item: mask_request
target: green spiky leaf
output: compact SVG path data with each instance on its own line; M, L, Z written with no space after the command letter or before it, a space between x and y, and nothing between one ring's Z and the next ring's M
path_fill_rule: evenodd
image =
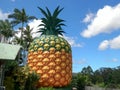
M63 22L65 21L59 18L58 17L59 14L63 9L64 8L60 9L59 5L54 11L52 15L50 11L46 6L46 11L39 7L38 8L45 17L41 18L42 22L43 23L38 26L39 28L40 26L39 32L41 32L41 35L54 35L58 36L59 35L63 35L63 33L66 33L62 30L62 26L66 26L65 25ZM42 26L44 27L41 27Z

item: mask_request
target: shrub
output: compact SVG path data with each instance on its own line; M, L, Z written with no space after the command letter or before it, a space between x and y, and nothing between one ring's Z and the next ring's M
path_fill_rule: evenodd
M36 90L37 81L39 80L39 76L34 72L30 73L29 72L28 78L26 80L25 86L24 90Z
M36 87L35 86L38 80L39 80L39 76L34 72L32 73L29 72L29 68L26 66L22 67L17 65L16 63L12 62L13 63L9 63L8 66L5 67L5 75L4 84L6 88L6 90L36 90Z

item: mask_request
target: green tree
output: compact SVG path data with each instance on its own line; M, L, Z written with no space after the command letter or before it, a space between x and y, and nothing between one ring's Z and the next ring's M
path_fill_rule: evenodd
M91 67L89 65L88 67L84 67L81 72L81 73L83 76L87 76L88 78L87 84L85 85L92 85L92 78L94 73Z
M23 34L23 30L24 24L28 23L29 20L32 20L37 18L35 16L31 16L27 15L25 9L20 10L15 8L14 11L14 13L9 15L8 17L13 19L11 22L12 25L15 26L21 23L22 24L21 29L21 36L20 41L21 39L20 44L21 46L22 44Z
M19 38L15 37L15 38L17 42L17 43L18 43L23 46L24 50L23 49L24 53L24 57L26 60L26 53L25 49L26 43L23 36L25 36L22 34L24 34L23 30L24 32L24 24L25 26L28 22L29 21L34 19L38 19L34 16L31 16L27 15L25 9L24 8L21 10L20 10L16 8L15 8L13 13L9 15L8 14L8 18L11 18L12 19L11 23L13 27L17 25L21 24L21 28L20 26L19 28L21 32L20 41ZM18 40L19 41L17 41L17 40Z
M84 75L83 75L80 73L78 73L76 81L77 83L77 89L80 90L84 90L86 85L87 85L88 81L88 76Z
M91 67L89 65L88 67L84 67L81 72L82 74L89 75L93 75L93 71Z
M21 41L19 37L15 35L13 40L14 44L20 44Z
M37 84L40 77L34 72L30 73L29 73L28 77L27 77L24 90L37 90L36 87L37 89Z
M25 44L26 42L26 47L25 47L28 51L28 48L30 44L33 40L32 33L33 27L31 30L30 27L31 26L27 25L23 32L24 34L23 38L24 37Z
M9 38L13 36L14 35L14 31L13 31L11 23L7 20L3 21L4 20L0 20L0 34L1 38L5 39L2 41L10 43Z
M93 78L92 76L92 80L93 84L95 84L101 87L102 87L106 86L104 84L104 80L99 70L96 70L94 73Z
M35 89L37 84L36 85L37 81L38 83L39 77L35 72L30 73L29 71L29 67L28 66L20 67L16 61L11 61L13 62L8 61L5 66L5 77L4 84L6 88L6 90L37 90Z

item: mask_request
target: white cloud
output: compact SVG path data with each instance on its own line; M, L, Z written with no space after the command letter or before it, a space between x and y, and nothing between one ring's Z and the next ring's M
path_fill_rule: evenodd
M117 37L116 37L109 41L110 43L110 48L115 49L120 49L120 35Z
M35 19L27 25L31 26L29 27L32 28L33 28L32 34L33 32L33 37L37 37L40 36L40 33L36 33L40 27L37 26L42 23L41 20L37 20Z
M1 9L0 10L0 20L4 20L8 18L8 15L11 13L3 13Z
M19 30L15 30L18 32L14 35L17 36L19 39L21 35L21 31Z
M94 14L92 13L88 13L84 19L83 20L84 23L88 23L92 21L94 17Z
M99 50L104 50L108 48L109 42L108 40L104 40L104 41L100 43L99 48Z
M81 32L81 35L86 38L89 38L93 36L95 36L101 33L110 33L114 31L120 29L120 4L117 5L113 7L110 6L104 6L104 8L98 10L95 16L92 20L90 24L88 24L87 29L85 29L83 32ZM85 21L85 19L86 19L86 22L89 21L89 15L83 20ZM88 20L86 18L88 17Z
M110 40L105 40L101 42L99 46L99 50L104 50L108 48L115 49L120 49L120 35Z
M82 44L78 43L76 43L76 41L75 37L68 37L64 35L63 37L67 40L72 47L82 47Z
M30 27L31 30L33 27L32 33L33 39L35 37L39 37L40 35L40 33L35 33L37 32L39 28L38 25L42 23L41 20L37 20L35 19L29 23L28 24ZM19 30L15 30L19 32L15 35L18 37L22 36L21 35L21 31ZM25 27L24 26L24 28L25 28Z

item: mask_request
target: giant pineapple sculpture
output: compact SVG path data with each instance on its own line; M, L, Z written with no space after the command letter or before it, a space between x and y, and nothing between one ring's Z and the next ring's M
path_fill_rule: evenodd
M38 26L42 26L44 27L40 28L41 36L35 39L31 44L29 48L28 59L28 66L30 67L30 71L34 71L38 74L40 75L40 79L38 85L39 86L45 86L60 87L68 85L71 81L72 75L72 60L71 47L69 43L62 37L58 36L59 35L63 35L64 31L63 31L61 26L64 26L63 22L65 21L63 20L58 18L58 14L64 9L59 9L59 5L55 10L53 14L51 14L48 8L46 8L47 12L42 9L43 8L38 7L39 9L45 17L46 18L41 18L42 22L43 23Z

